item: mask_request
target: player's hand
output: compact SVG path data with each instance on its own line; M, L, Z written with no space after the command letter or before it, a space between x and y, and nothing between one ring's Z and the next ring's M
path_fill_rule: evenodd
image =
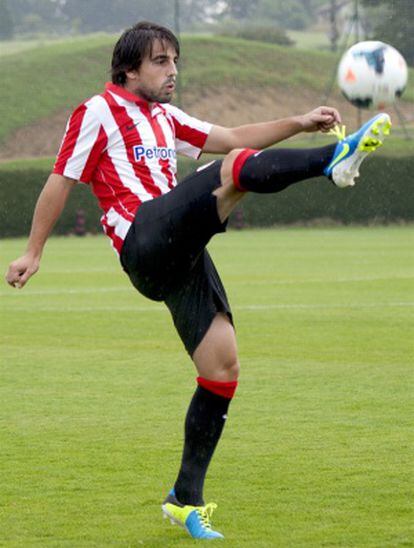
M39 268L39 259L36 258L27 254L12 262L9 267L5 277L8 284L15 288L21 289L27 282L31 276L37 272Z
M336 125L341 123L341 118L339 112L333 107L321 106L300 117L303 128L303 131L308 132L316 132L314 131L328 132L336 126Z

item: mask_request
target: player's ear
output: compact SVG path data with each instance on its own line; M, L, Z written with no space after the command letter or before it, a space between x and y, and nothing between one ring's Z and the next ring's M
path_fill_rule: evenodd
M125 71L125 73L128 79L132 80L136 80L138 77L138 72L136 69L134 70Z

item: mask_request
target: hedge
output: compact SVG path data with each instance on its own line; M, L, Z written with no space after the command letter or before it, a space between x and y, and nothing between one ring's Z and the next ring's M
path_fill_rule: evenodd
M287 46L293 46L295 43L288 35L284 29L270 25L236 25L231 21L230 27L228 23L223 25L217 29L216 33L220 36L240 38L246 40L262 42Z
M294 185L281 193L273 195L249 195L241 204L232 217L230 224L234 226L265 226L309 222L322 219L343 223L377 223L414 222L414 157L408 156L396 158L378 155L374 158L368 158L362 169L363 176L354 188L339 190L323 178L311 180ZM27 164L23 162L20 167L0 166L0 238L28 235L34 207L39 193L49 173L49 163ZM68 234L74 231L78 211L82 209L85 215L87 232L100 232L99 218L101 214L95 199L87 185L78 185L72 192L64 212L55 229L55 234ZM180 160L179 171L184 176L193 170L197 164L188 160Z

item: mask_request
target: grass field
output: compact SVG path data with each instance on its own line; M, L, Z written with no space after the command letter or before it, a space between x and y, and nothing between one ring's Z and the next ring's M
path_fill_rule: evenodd
M226 546L261 547L340 546L413 546L413 329L413 226L381 228L294 229L233 232L216 238L211 247L234 307L242 367L241 381L224 435L207 480L206 497L219 503L214 523L226 536ZM20 293L4 285L0 291L1 307L2 361L0 385L0 546L12 547L152 546L157 547L193 545L193 541L161 519L160 502L174 480L181 449L183 417L194 386L194 374L164 308L134 293L103 236L80 239L50 239L40 273ZM1 268L23 251L24 240L1 241Z

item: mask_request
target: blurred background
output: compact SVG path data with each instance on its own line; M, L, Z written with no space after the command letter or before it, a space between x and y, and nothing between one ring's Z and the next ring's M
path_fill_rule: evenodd
M102 90L109 75L111 52L119 33L139 20L146 19L170 26L179 35L182 43L179 85L175 102L192 115L223 125L235 125L301 113L325 103L338 107L349 131L373 115L375 111L358 111L342 95L336 83L337 65L344 51L357 41L375 39L387 42L399 50L412 68L414 61L414 35L411 24L414 19L414 2L409 0L46 0L0 0L0 203L7 205L1 211L0 237L27 234L35 200L56 154L69 114L78 103ZM364 174L369 182L348 193L326 195L325 183L317 184L305 196L305 206L297 198L298 189L293 188L279 197L276 205L273 198L250 197L235 216L236 226L284 224L300 222L381 223L413 221L414 215L412 199L414 100L413 73L410 67L408 85L397 107L388 107L394 123L392 136L376 162L367 161ZM97 232L99 213L89 191L84 188L75 193L56 231L65 234L72 231L82 209L84 231ZM313 146L327 143L328 137L300 137L290 141L286 146ZM181 176L195 168L193 162L183 160L180 164Z
M86 2L81 0L0 0L0 40L27 40L35 38L56 38L98 32L118 33L135 21L142 19L155 21L185 32L229 35L287 45L295 45L336 51L342 34L347 30L346 26L355 14L355 4L359 9L359 35L394 42L394 46L401 51L411 65L414 61L414 39L410 26L413 14L413 2L409 0L313 0L153 0L90 0ZM24 45L15 43L14 50Z

